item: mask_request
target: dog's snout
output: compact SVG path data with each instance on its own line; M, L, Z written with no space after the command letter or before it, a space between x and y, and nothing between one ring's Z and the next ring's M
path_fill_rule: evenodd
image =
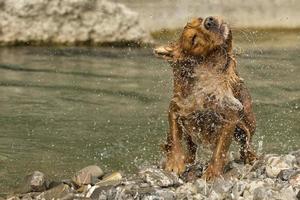
M211 29L209 28L217 27L218 22L217 21L215 18L211 17L207 17L204 22L204 25L206 29Z

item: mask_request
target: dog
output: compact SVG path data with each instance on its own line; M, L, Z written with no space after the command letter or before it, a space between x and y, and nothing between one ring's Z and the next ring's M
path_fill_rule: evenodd
M205 18L196 18L187 23L183 30L178 42L163 46L159 46L153 50L155 55L168 61L173 69L174 80L173 81L173 96L170 103L168 115L169 123L169 132L167 136L167 141L165 145L166 160L164 168L165 170L181 174L186 170L186 166L195 162L196 154L198 145L208 145L213 152L212 157L202 177L208 180L212 180L217 177L222 176L227 159L227 154L233 139L239 142L241 159L246 163L252 163L257 159L256 155L251 146L251 142L256 126L256 121L255 116L252 110L252 101L248 90L236 70L237 63L232 48L232 32L228 24L220 17L212 16Z

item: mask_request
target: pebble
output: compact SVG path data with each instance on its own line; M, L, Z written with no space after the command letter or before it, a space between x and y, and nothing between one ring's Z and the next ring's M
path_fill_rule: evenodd
M182 184L183 182L176 174L164 171L160 169L153 167L149 167L151 168L147 168L140 171L139 174L146 183L147 181L150 185L155 186L164 187L177 186Z
M69 186L65 184L61 184L53 188L42 193L36 197L36 199L49 200L56 199L60 199L71 196L72 195L71 190Z
M269 154L259 160L255 166L245 165L232 161L226 169L224 176L216 179L212 182L207 182L196 175L196 179L192 179L184 178L185 182L175 174L163 170L157 167L147 167L140 170L138 174L125 176L118 172L114 172L103 176L102 170L97 166L89 166L81 170L70 180L54 181L41 184L42 181L34 181L40 185L46 185L46 191L36 192L29 192L25 194L17 195L13 196L7 199L13 200L50 199L69 199L126 200L136 199L143 200L171 200L175 199L184 200L273 200L300 200L300 169L296 160L296 154L282 155ZM198 168L194 171L200 174L202 169ZM30 180L31 176L27 176L26 180ZM231 173L228 177L226 173Z
M78 186L86 185L91 184L98 178L102 177L104 174L104 173L100 167L95 165L91 165L82 169L75 174L73 178L72 176L72 181Z
M24 178L24 183L21 190L21 193L37 192L41 192L46 190L47 184L47 180L44 174L45 173L43 173L39 171L34 171L34 172L28 175Z
M291 155L280 156L274 155L270 155L266 160L266 173L268 177L273 178L277 177L279 173L283 170L291 168L293 168L296 160L295 161L295 156Z

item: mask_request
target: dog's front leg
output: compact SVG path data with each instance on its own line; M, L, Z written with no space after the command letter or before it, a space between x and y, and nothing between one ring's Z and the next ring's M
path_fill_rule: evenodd
M208 180L212 180L217 177L222 175L223 174L224 166L226 162L227 156L228 151L233 138L235 128L236 124L232 122L227 122L222 128L218 134L219 135L218 137L216 146L215 146L212 158L203 176L204 179Z
M182 146L182 133L183 135L182 127L179 125L178 118L179 117L178 112L179 108L175 101L171 101L169 109L169 133L167 137L166 151L166 158L165 169L168 171L174 172L178 174L184 173L185 169L185 160L186 158L185 153Z

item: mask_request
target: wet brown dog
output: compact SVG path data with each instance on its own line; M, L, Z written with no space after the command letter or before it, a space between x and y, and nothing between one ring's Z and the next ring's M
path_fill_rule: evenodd
M242 80L239 76L236 70L236 62L232 50L232 33L227 23L223 21L220 17L209 17L205 19L200 18L194 19L186 25L178 42L174 44L158 47L153 51L156 55L169 61L173 69L174 81L173 97L170 103L169 112L169 121L170 131L167 138L166 151L166 157L165 169L180 174L184 172L187 164L194 162L198 144L206 144L210 146L213 152L213 155L203 177L209 180L213 179L218 176L222 175L224 166L226 162L226 157L231 143L234 138L241 144L240 152L242 160L246 163L252 163L256 158L255 153L252 151L250 143L256 127L255 117L252 111L252 103L250 95ZM186 142L186 151L182 142Z

